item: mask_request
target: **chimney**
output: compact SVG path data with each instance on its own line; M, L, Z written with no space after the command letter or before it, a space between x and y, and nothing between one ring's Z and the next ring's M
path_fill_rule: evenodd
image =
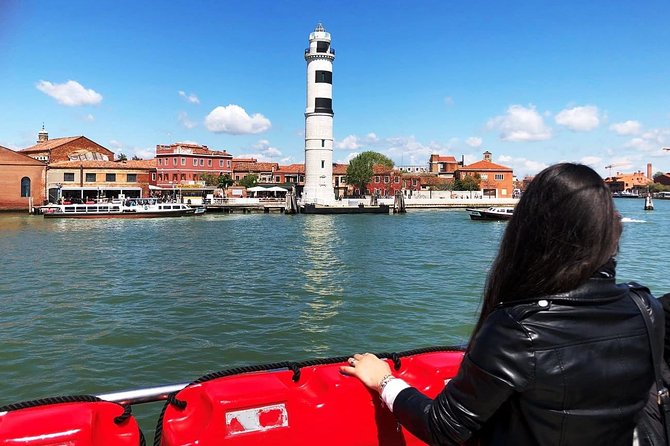
M648 179L652 179L653 177L652 167L652 163L647 163L647 177Z
M38 144L41 143L48 141L48 132L45 131L44 124L43 125L41 130L38 134L38 138L37 142Z
M485 151L483 155L484 156L484 160L487 161L491 162L491 158L492 154L488 151Z

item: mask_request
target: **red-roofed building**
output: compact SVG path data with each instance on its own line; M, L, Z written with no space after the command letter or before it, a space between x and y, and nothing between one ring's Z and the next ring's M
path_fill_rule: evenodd
M484 154L484 159L466 166L459 167L455 174L455 178L462 179L466 176L479 176L480 180L480 190L484 197L497 198L511 198L514 192L513 179L513 172L512 168L493 163L491 160L492 156L487 150Z
M50 163L73 160L114 160L114 153L108 149L93 141L84 136L77 136L49 139L46 131L42 128L38 135L38 140L36 145L18 151L23 154L48 164Z
M463 163L457 161L455 157L451 156L441 156L438 154L431 154L429 161L429 171L434 174L441 177L453 178L455 172Z
M30 210L30 206L41 206L45 198L45 180L46 164L40 161L19 152L0 146L0 211L15 210Z
M232 164L233 156L225 151L210 150L207 146L187 143L176 143L169 145L156 145L156 154L157 185L164 188L169 187L189 185L204 185L202 178L204 174L217 176L227 174L232 176L233 169Z
M89 201L98 198L115 198L123 193L126 197L146 197L151 195L152 187L156 185L156 160L101 161L85 160L56 162L49 165L47 173L47 185L49 201L56 202L60 197L85 201Z
M232 160L232 177L237 183L246 176L250 175L254 175L259 183L280 183L280 176L274 174L279 168L279 164L274 162L259 162L255 159L251 158L251 159L236 158Z

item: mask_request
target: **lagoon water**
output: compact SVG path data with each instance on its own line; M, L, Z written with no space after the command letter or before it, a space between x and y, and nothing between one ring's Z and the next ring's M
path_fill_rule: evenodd
M22 214L0 214L0 302L0 359L3 387L0 404L67 394L96 394L191 381L209 372L245 365L346 355L359 351L398 351L434 345L455 345L465 343L475 317L485 278L506 222L471 222L464 210L411 210L405 215L371 215L337 216L262 214L218 214L175 219L58 221ZM643 211L643 200L617 199L616 204L625 220L617 277L620 281L637 280L659 295L670 291L665 259L670 243L670 201L655 200L656 211ZM134 408L149 439L162 403L154 403Z

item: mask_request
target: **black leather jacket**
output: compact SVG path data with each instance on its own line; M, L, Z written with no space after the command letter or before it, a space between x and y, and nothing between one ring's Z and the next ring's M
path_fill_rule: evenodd
M393 413L401 424L425 442L432 444L459 445L474 435L485 445L606 446L630 445L637 415L646 402L649 389L654 380L649 340L642 315L630 297L629 285L616 285L613 279L594 278L571 292L499 305L489 316L478 333L457 374L433 401L412 387L401 391L393 403ZM639 291L646 299L657 333L654 338L661 344L664 330L662 309L646 288L640 287Z

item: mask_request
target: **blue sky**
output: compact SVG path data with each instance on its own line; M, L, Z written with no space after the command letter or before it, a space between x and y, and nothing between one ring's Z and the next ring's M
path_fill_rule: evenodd
M364 1L188 1L66 0L36 1L0 0L0 145L16 149L33 145L43 122L51 138L84 135L118 153L152 158L155 145L191 141L240 156L252 156L285 164L304 161L304 116L306 89L306 64L303 57L309 34L320 21L331 34L336 52L333 79L335 161L345 162L361 150L376 150L389 156L398 164L425 164L431 153L464 157L467 163L480 160L485 149L493 153L494 161L514 168L516 176L533 175L545 166L562 160L588 163L606 177L609 172L643 170L650 161L654 170L670 171L670 129L670 3L666 0L634 1L518 0Z

